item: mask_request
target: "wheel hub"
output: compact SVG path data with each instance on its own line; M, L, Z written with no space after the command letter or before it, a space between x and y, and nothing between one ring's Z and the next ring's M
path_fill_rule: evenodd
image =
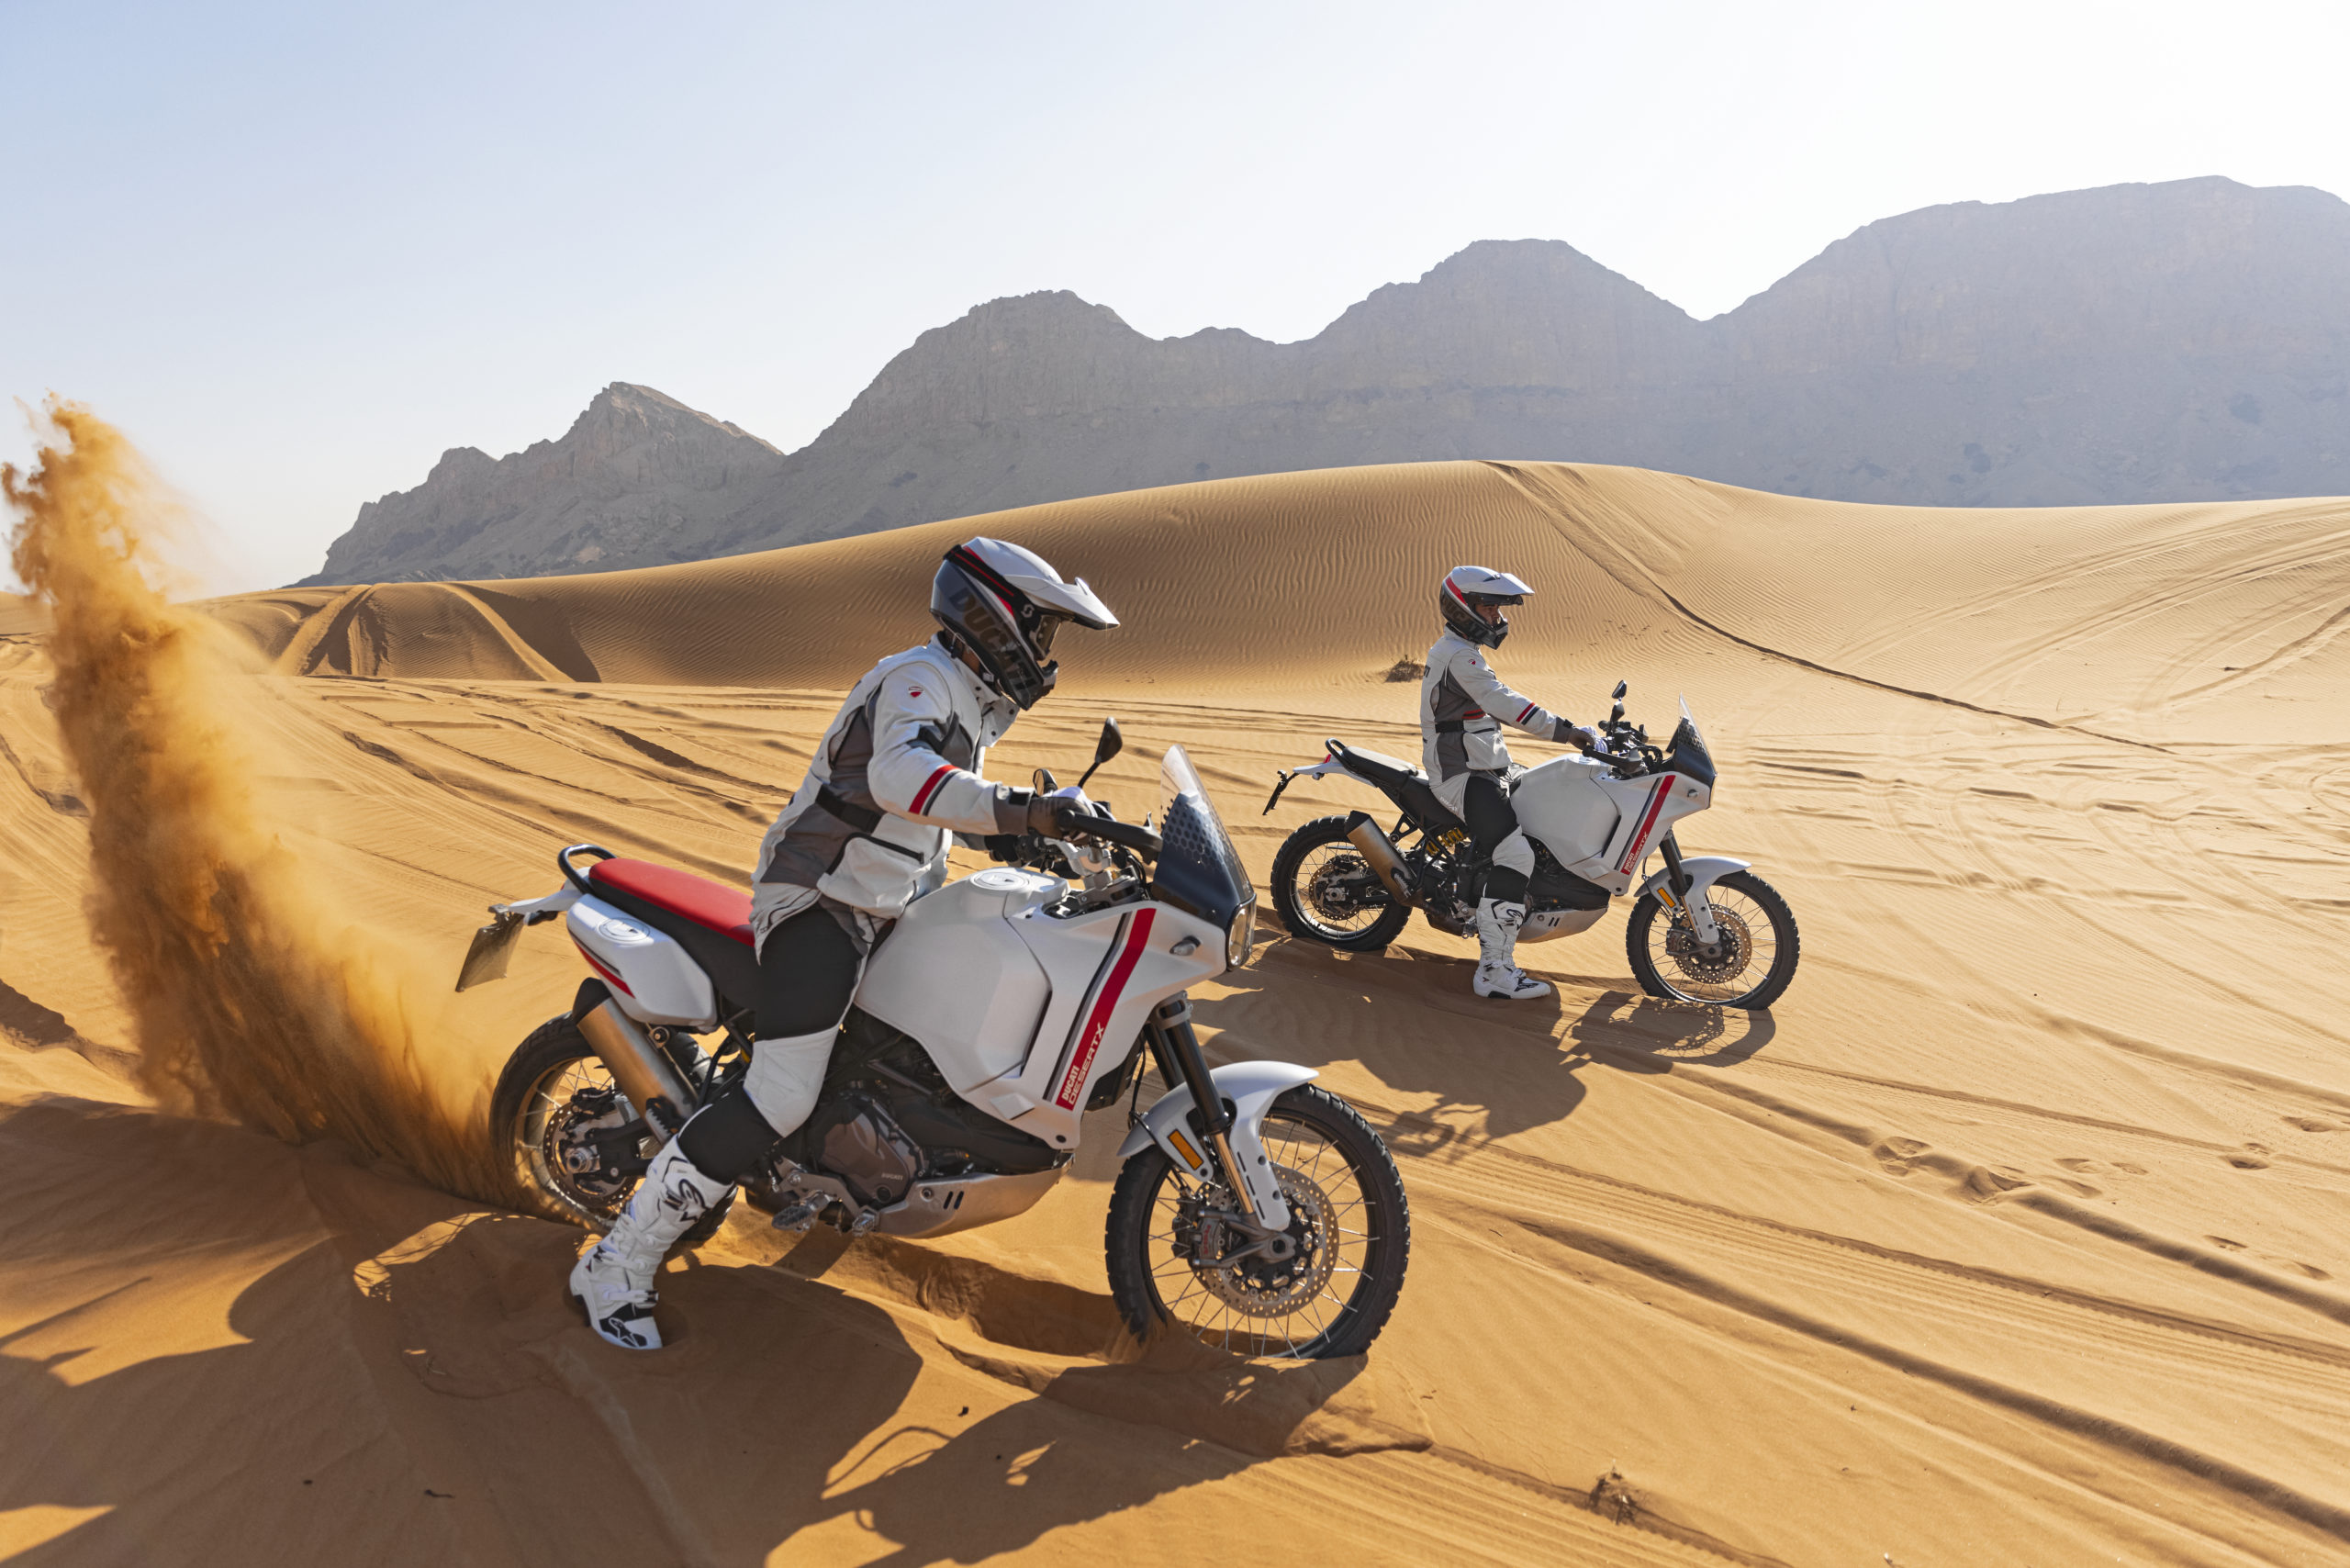
M1335 856L1315 869L1306 888L1306 898L1317 913L1335 921L1347 921L1359 914L1374 902L1371 894L1378 885L1366 862L1354 856Z
M1753 947L1751 933L1742 916L1717 908L1711 912L1720 940L1713 944L1700 943L1691 926L1677 923L1666 936L1666 952L1687 977L1701 983L1717 985L1728 983L1744 971L1751 958Z
M1289 1167L1276 1166L1277 1181L1292 1213L1286 1232L1260 1238L1251 1237L1223 1215L1189 1204L1176 1229L1176 1252L1186 1260L1208 1294L1236 1311L1251 1317L1281 1317L1297 1312L1321 1294L1335 1268L1336 1216L1329 1196L1313 1180Z
M608 1089L594 1087L582 1090L548 1114L541 1146L548 1167L583 1206L607 1215L617 1215L635 1175L612 1169L599 1135L619 1131L630 1119L625 1105Z

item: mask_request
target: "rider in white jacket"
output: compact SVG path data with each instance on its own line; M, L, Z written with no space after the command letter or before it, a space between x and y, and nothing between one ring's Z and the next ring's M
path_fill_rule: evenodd
M1081 579L1066 583L1042 557L1001 541L977 537L948 552L933 583L932 610L941 628L934 641L885 658L856 685L819 744L805 779L763 840L755 872L752 920L760 967L757 1038L744 1081L701 1111L658 1153L613 1230L578 1261L570 1282L597 1333L625 1349L658 1349L655 1279L666 1251L813 1111L836 1035L872 948L912 899L944 882L951 834L971 837L1054 832L1053 817L1069 804L985 779L984 754L1057 680L1050 648L1061 622L1105 630L1118 622Z
M1514 966L1515 943L1525 916L1527 881L1535 868L1535 855L1511 808L1508 788L1514 771L1501 731L1505 724L1546 740L1596 745L1598 734L1550 712L1502 682L1481 650L1498 646L1509 631L1503 607L1520 603L1533 589L1513 576L1463 565L1448 575L1438 595L1447 630L1428 650L1421 708L1426 770L1438 798L1466 823L1476 849L1492 859L1476 915L1482 958L1472 979L1472 992L1481 996L1529 1000L1549 994L1551 988Z

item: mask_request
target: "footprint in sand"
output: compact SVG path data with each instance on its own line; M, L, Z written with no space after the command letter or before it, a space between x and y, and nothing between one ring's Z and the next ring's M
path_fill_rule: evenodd
M2293 1115L2287 1115L2280 1118L2286 1125L2306 1132L2325 1133L2344 1130L2344 1124L2316 1117Z

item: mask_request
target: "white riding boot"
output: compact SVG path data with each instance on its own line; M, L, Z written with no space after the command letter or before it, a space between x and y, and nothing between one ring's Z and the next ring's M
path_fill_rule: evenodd
M668 1250L713 1205L723 1200L733 1186L701 1172L673 1138L655 1154L640 1185L613 1228L580 1259L570 1275L569 1287L596 1332L612 1345L633 1350L659 1350L663 1342L655 1318L657 1272Z
M1514 947L1527 911L1522 903L1480 900L1476 918L1482 958L1472 980L1472 992L1478 996L1519 1000L1537 999L1550 994L1553 988L1518 969L1514 963Z

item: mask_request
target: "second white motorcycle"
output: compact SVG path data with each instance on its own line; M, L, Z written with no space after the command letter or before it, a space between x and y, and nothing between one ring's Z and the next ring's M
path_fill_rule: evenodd
M1541 942L1582 932L1597 923L1615 897L1632 896L1626 950L1636 980L1651 996L1745 1009L1768 1008L1790 985L1799 958L1799 933L1786 901L1743 859L1682 855L1674 824L1712 804L1717 768L1686 704L1665 748L1624 717L1625 683L1617 683L1601 746L1516 772L1509 781L1511 805L1537 856L1519 942ZM1279 774L1267 813L1293 780L1339 776L1367 784L1387 797L1401 813L1392 833L1364 812L1316 819L1290 834L1273 861L1274 903L1292 935L1344 950L1378 951L1400 935L1416 907L1439 930L1469 936L1488 862L1476 852L1465 824L1438 801L1419 767L1330 739L1321 762ZM1643 874L1651 855L1664 863Z

